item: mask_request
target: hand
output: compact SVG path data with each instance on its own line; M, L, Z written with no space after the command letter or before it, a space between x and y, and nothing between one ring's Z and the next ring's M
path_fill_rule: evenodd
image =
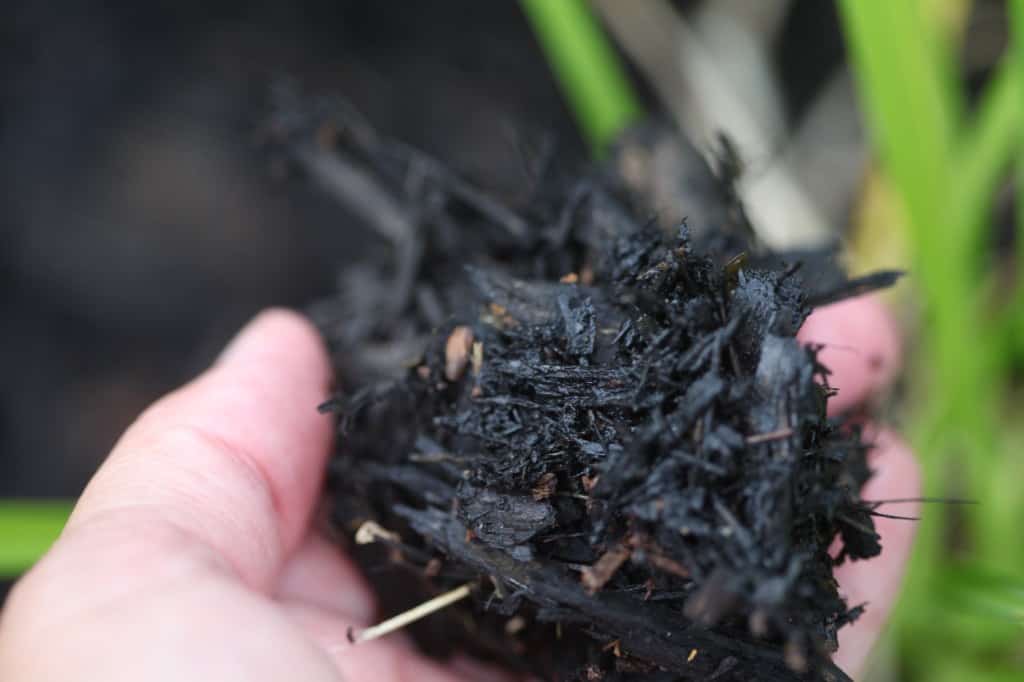
M84 492L60 538L45 558L12 590L0 622L0 678L6 682L53 680L182 680L447 682L468 679L501 679L501 674L463 660L445 668L416 654L399 635L352 647L344 636L348 627L368 625L374 617L374 600L356 568L315 529L312 520L333 433L332 420L317 413L314 407L327 397L331 373L327 355L313 326L292 312L264 312L244 330L207 373L153 405L127 431Z
M883 387L893 378L899 365L900 343L898 332L887 311L876 298L865 297L842 302L823 308L810 317L798 335L803 342L824 345L819 358L832 372L830 382L839 392L829 403L829 414L841 413L865 401L871 393ZM882 538L883 551L879 556L867 561L847 562L835 569L841 592L852 606L867 602L865 613L855 622L839 631L839 649L834 658L839 667L856 680L881 632L897 597L910 551L916 525L913 521L875 517L876 528ZM874 474L862 491L863 500L917 499L921 494L921 479L918 465L909 447L893 433L885 429L870 429L865 434L876 446L867 454ZM918 516L918 504L910 503L888 512L903 516Z
M314 329L295 313L266 312L249 325L207 373L155 404L129 429L85 490L63 534L49 553L12 591L0 622L0 678L8 681L61 679L143 680L174 679L449 681L504 678L500 672L464 659L443 666L418 655L400 635L351 647L344 636L349 626L369 625L375 615L372 595L355 568L321 535L312 521L333 426L311 408L327 396L330 373L327 356ZM800 333L803 340L860 347L860 352L829 344L822 357L835 368L833 382L841 391L833 405L839 409L857 403L892 374L898 344L879 307L869 300L835 305L816 314ZM838 664L853 673L861 666L895 597L914 528L909 522L877 519L886 550L875 560L844 565L838 570L842 590L852 603L871 602L858 623L841 631ZM908 450L883 431L871 462L880 473L865 486L867 500L918 496L918 470Z

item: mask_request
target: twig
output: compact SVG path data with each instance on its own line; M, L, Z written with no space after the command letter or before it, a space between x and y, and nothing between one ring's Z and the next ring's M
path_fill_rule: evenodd
M791 436L795 433L792 428L784 428L775 431L748 436L746 439L746 444L757 444L776 440L780 440Z
M376 521L369 520L360 525L356 532L354 537L356 544L362 545L369 544L382 540L400 543L401 539L399 535L382 527Z
M402 628L418 620L455 603L469 596L472 591L473 583L468 583L427 601L411 609L384 621L374 626L367 628L355 635L350 627L347 634L349 641L355 644L376 639Z

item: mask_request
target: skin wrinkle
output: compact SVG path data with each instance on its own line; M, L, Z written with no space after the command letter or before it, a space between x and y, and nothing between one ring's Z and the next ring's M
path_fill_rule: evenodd
M286 552L276 523L260 523L267 515L251 518L238 518L237 510L252 504L275 510L272 495L261 472L242 459L220 450L219 444L227 441L211 439L206 432L190 424L175 424L168 427L149 444L141 443L124 459L113 462L115 467L96 481L101 490L116 485L123 499L128 490L134 489L138 500L134 506L145 506L147 498L153 500L152 506L161 510L165 519L181 528L190 528L193 537L225 558L239 577L255 587L265 588L273 575L264 571L253 570L252 566L276 565ZM178 459L179 467L173 480L124 480L121 470L131 470L136 464L128 460L138 456ZM226 508L212 499L216 493L223 499L237 498L240 493L246 497L247 505L232 505ZM81 512L76 511L71 525L78 524ZM181 517L193 517L198 512L205 516L188 521ZM218 515L210 519L211 507ZM222 481L232 481L226 488Z
M209 442L209 453L225 456L229 462L241 465L248 470L250 477L255 481L258 491L262 494L273 511L274 519L283 516L284 507L281 501L281 495L259 458L252 456L247 449L229 438L199 426L189 426L196 438L201 441L205 440ZM276 549L275 554L281 555L294 548L286 546L279 524L270 524L273 540L270 545Z
M284 439L277 429L264 429L261 423L252 420L250 412L259 396L268 396L268 401L281 395L282 387L272 384L270 376L258 371L248 373L245 381L228 384L219 381L216 403L225 407L217 421L204 426L212 436L225 440L228 447L255 466L268 486L281 522L286 549L291 550L302 540L302 530L309 522L310 506L303 502L315 497L322 483L324 461L333 437L333 426L328 418L316 412L315 407L327 397L330 373L319 337L310 328L320 352L317 357L320 361L303 368L314 370L289 377L290 382L319 388L310 400L285 404L281 408L289 412L294 432ZM294 351L291 346L277 352L265 351L247 359L248 363L258 366L285 366L289 364L287 353ZM244 436L248 441L248 448L234 442L239 436L222 436L221 423L244 423L252 421L252 429ZM307 476L312 461L305 461L294 452L296 442L320 446L307 448L318 455L304 459L316 461L316 477ZM222 364L207 379L214 383L218 373L225 371Z
M197 430L200 437L209 440L212 450L216 449L235 456L254 470L260 482L266 486L281 526L288 529L302 528L308 520L307 510L292 502L296 499L312 495L319 486L319 476L313 487L303 482L303 473L295 465L299 458L287 453L294 449L294 442L316 442L318 434L311 429L290 442L282 442L273 429L266 429L264 424L251 418L249 411L259 396L273 396L273 387L252 386L250 382L226 387L218 385L215 394L206 401L218 407L218 416L200 414L188 426ZM230 433L232 429L223 429L221 423L238 424L250 423L251 427L244 435ZM312 400L307 408L314 418L320 417L314 412L315 404ZM298 540L300 536L287 537L289 546ZM323 431L319 424L312 424L316 431ZM246 444L239 443L243 439L249 440Z
M93 572L104 574L110 571L109 565L128 563L147 569L132 574L144 576L142 580L122 580L115 583L113 591L105 592L79 588L73 580L70 586L48 580L49 574L62 572L69 561L60 555L49 555L12 589L5 608L6 612L16 611L27 593L31 596L33 589L41 592L44 605L29 611L49 619L36 629L37 640L46 641L61 638L75 622L100 622L108 611L126 604L140 603L147 596L155 592L163 592L178 584L193 585L197 579L233 575L230 569L214 551L196 552L189 532L162 520L147 529L147 537L159 539L155 547L134 547L135 551L125 556L97 555L86 550L86 556L92 556L93 565L76 562L72 569L76 581ZM76 545L90 547L106 544L133 549L131 544L118 540L117 536L136 536L141 529L125 527L120 515L128 508L113 508L108 512L98 514L78 526L62 540L71 550ZM21 628L32 631L30 620L28 626L22 624ZM113 544L106 536L115 535ZM184 547L190 551L176 551Z
M284 603L296 602L315 606L351 620L354 626L371 626L377 612L376 598L357 567L339 551L338 545L329 541L316 530L311 530L278 578L275 598Z
M296 427L307 426L298 438L288 438L289 442L264 442L264 438L275 435L275 431L265 432L262 424L252 423L254 433L245 434L252 441L245 447L237 443L238 436L223 435L219 424L224 421L242 423L250 420L246 408L251 407L254 396L270 396L280 390L266 383L266 377L250 377L246 382L227 386L218 386L217 400L213 401L224 407L216 422L207 424L208 418L201 414L202 423L196 425L209 435L213 440L223 442L229 450L249 459L261 475L273 494L276 509L283 514L291 515L297 510L282 502L290 497L310 492L303 485L301 473L292 465L298 458L283 454L294 448L294 442L314 442L324 439L324 450L329 446L330 440L321 438L326 427L330 428L329 420L315 411L316 405L328 397L327 386L315 402L291 408L308 412L306 424L298 423ZM301 526L307 519L302 517L297 519L287 519L285 525ZM265 363L282 362L279 358L267 357Z

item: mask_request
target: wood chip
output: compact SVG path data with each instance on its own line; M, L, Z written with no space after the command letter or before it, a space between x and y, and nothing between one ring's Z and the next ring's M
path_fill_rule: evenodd
M513 636L524 630L526 626L526 620L521 616L516 616L511 618L506 622L504 630L507 635Z
M621 647L621 639L616 639L602 646L602 651L611 651L616 658L621 658L622 654Z
M591 566L582 570L581 580L586 590L591 594L596 593L610 580L630 555L630 549L620 545L610 550L603 555Z
M792 428L784 428L775 431L749 436L745 439L748 444L757 444L777 440L781 440L791 436L795 433Z
M461 379L469 362L474 336L472 329L464 324L454 328L446 341L445 352L445 378L450 382L455 382Z
M787 666L793 671L799 674L806 672L808 668L808 660L798 643L792 639L787 641L784 647L784 659Z
M539 501L549 498L554 494L557 486L557 475L551 472L547 472L533 485L532 494L534 500Z
M472 342L471 365L471 371L474 376L478 376L482 368L484 356L483 355L483 343L478 341Z
M682 578L689 578L691 575L688 569L682 563L660 554L648 553L646 556L648 563L666 572Z

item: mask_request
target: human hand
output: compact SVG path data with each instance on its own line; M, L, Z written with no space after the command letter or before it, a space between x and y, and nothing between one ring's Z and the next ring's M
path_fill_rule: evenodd
M899 365L900 347L899 334L888 312L875 297L860 297L818 309L808 320L797 336L802 342L823 345L819 360L831 370L830 383L839 393L829 401L829 414L837 414L855 407L891 381ZM834 658L837 665L857 680L897 598L911 548L916 523L904 520L876 517L875 523L883 548L881 555L866 561L846 562L834 570L841 592L851 606L866 603L866 610L856 622L839 630L839 649ZM908 446L889 429L866 429L866 438L876 446L868 453L869 464L875 473L862 490L862 498L869 501L918 498L921 494L921 476L917 462ZM919 504L909 503L901 506L896 514L903 516L917 516Z
M8 681L58 679L148 680L181 679L422 680L426 682L503 678L500 672L462 658L447 667L421 657L400 635L352 646L344 635L350 626L369 625L374 615L373 597L355 567L321 536L312 520L333 426L311 408L327 396L330 365L315 330L296 314L279 311L263 314L248 326L208 372L147 410L125 434L84 493L58 543L12 592L0 622L0 678ZM891 376L899 344L878 304L867 299L832 306L815 314L801 332L802 340L827 344L821 359L834 368L833 384L841 390L831 406L840 410L855 404ZM852 673L859 669L878 634L896 594L911 540L911 523L877 519L885 550L878 559L841 566L836 573L851 603L870 602L868 611L856 624L841 631L838 664ZM871 461L879 473L864 489L866 500L918 496L917 467L907 448L883 431Z
M417 655L399 635L351 647L344 636L349 626L367 626L374 617L374 598L355 567L317 531L313 518L333 431L332 420L316 413L315 406L327 397L331 373L327 355L313 326L292 312L275 311L262 314L237 337L210 371L154 404L129 428L85 490L61 536L46 557L12 590L0 621L0 679L9 682L52 680L301 680L305 682L349 680L447 682L469 679L501 679L501 674L464 660L445 667Z

